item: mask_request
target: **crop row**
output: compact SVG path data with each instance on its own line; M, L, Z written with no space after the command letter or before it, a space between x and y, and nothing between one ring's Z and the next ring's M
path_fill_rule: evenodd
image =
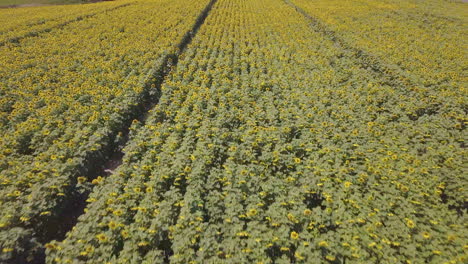
M389 77L388 84L413 92L418 95L417 100L402 100L397 102L411 120L417 121L421 118L432 120L440 126L461 132L465 130L468 120L466 116L466 102L468 98L465 87L468 81L464 72L466 52L462 39L466 32L463 22L467 18L462 14L467 7L461 3L453 2L449 3L431 0L426 2L393 0L389 1L345 1L295 0L286 2L297 4L301 11L314 20L313 27L327 35L335 42L354 53L362 59L364 66ZM460 209L466 207L467 199L463 185L468 179L460 170L454 178L448 180L444 199L451 207ZM464 140L461 136L456 141L454 148L458 149L461 156L466 155L464 151ZM439 137L447 139L453 136L452 131ZM441 144L447 144L448 140L441 140ZM463 163L462 156L459 164Z
M124 3L120 2L109 2L98 5L71 5L47 7L19 8L5 9L0 12L0 23L2 27L0 30L0 45L3 45L7 42L14 42L23 37L36 35L43 31L50 30L55 27L78 20L86 16L93 15L100 12L118 7L127 5L131 2Z
M387 64L399 66L405 74L409 74L414 81L418 81L420 85L439 90L444 89L449 90L450 95L454 94L459 95L459 90L467 81L464 71L467 65L466 59L467 55L466 44L463 40L468 32L465 25L468 21L466 15L468 8L465 3L457 2L431 0L427 1L407 0L385 0L375 1L369 0L333 1L321 0L290 0L295 4L320 21L351 46L359 48L369 53L381 57Z
M130 143L125 149L123 164L107 178L97 182L84 213L65 240L47 243L47 263L383 263L463 263L467 237L464 214L454 209L458 200L445 201L449 192L454 197L463 196L463 129L452 115L463 109L459 100L451 101L452 105L429 114L418 110L427 95L423 87L412 87L405 84L391 85L392 77L363 66L356 54L339 46L322 31L310 26L309 20L281 0L219 0L162 88L162 97L144 125L134 123Z
M103 12L35 36L23 39L19 44L8 43L0 48L0 94L2 99L0 119L0 211L0 260L21 262L30 255L39 244L48 238L43 235L58 227L53 225L78 191L76 185L86 180L92 167L97 168L115 143L116 139L138 112L142 102L157 99L158 91L152 83L158 78L157 74L168 56L177 52L178 44L192 27L197 17L208 1L151 1L143 0L124 7Z

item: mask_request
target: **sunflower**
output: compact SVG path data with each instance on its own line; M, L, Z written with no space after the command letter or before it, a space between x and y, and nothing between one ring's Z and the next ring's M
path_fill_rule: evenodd
M107 237L102 233L97 235L96 234L96 238L100 241L99 242L103 243L107 241Z
M299 238L299 234L297 232L293 231L290 235L291 239L297 240Z

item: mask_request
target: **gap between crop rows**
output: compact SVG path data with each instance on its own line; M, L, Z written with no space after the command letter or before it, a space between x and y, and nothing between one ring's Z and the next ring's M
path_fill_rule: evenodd
M129 131L132 124L133 120L137 120L144 125L151 109L158 103L161 96L161 86L168 75L177 65L179 59L202 25L217 0L211 0L197 18L193 26L183 37L177 45L177 51L171 54L165 56L160 64L153 73L150 80L155 80L145 84L143 99L133 110L132 112L122 125L121 130L116 132L111 135L109 145L102 150L101 154L95 154L87 157L82 169L87 179L92 180L100 176L109 176L118 167L122 164L122 160L124 155L123 148L127 143L129 139ZM79 216L84 213L89 192L82 193L74 191L72 196L62 204L62 209L58 215L41 228L38 232L38 240L42 245L53 240L63 240L68 232L74 227L78 220ZM45 263L45 252L43 247L31 263L38 264ZM156 90L155 94L151 93L150 90ZM119 135L121 140L116 140ZM167 251L172 250L168 247Z
M395 65L388 66L381 62L379 58L361 49L352 46L342 39L338 37L336 32L327 27L326 25L316 18L312 16L303 9L290 1L291 0L282 0L288 5L295 9L300 14L310 21L312 29L323 34L343 50L350 52L355 60L358 62L363 69L369 69L379 76L383 77L387 81L387 85L399 87L404 89L405 85L403 81L407 82L407 85L415 85L401 68ZM416 76L410 76L414 78Z
M375 74L385 80L385 84L403 91L410 87L418 86L417 82L421 84L421 80L419 76L415 76L408 73L398 66L393 64L389 65L382 62L381 58L372 54L370 54L364 50L354 47L338 36L336 32L327 27L323 22L312 16L303 9L290 1L291 0L282 0L287 4L296 10L300 14L311 22L310 27L314 30L321 33L332 41L343 50L350 53L353 59L355 59L361 68L370 70ZM441 106L433 106L429 105L424 108L416 111L415 115L408 115L408 118L413 121L417 121L422 115L433 115L438 113ZM463 202L465 203L454 205L448 205L449 209L456 211L459 216L462 216L464 211L468 208L468 202ZM450 197L447 193L443 192L441 196L441 202L445 204L449 204Z
M310 15L305 10L291 2L290 0L282 0L287 4L296 10L300 14L311 22L310 27L314 30L321 33L329 39L345 52L350 54L349 57L355 60L361 68L371 71L374 74L384 80L384 84L398 89L402 91L407 91L409 87L414 87L419 85L417 84L422 82L419 76L415 76L410 73L408 73L398 66L393 64L389 65L382 62L382 59L361 49L354 47L338 36L336 32L330 29L322 22ZM415 121L425 114L436 114L439 110L440 106L435 107L433 106L427 106L426 108L417 112L415 116L407 116L410 120Z
M27 38L28 37L38 37L40 34L49 32L55 29L59 29L64 27L72 23L80 21L84 19L92 17L101 13L112 11L123 7L129 6L132 3L128 3L121 5L110 8L102 11L84 15L79 16L75 18L56 25L37 31L31 31L21 36L10 38L2 42L0 42L0 48L8 43L18 43L23 39Z

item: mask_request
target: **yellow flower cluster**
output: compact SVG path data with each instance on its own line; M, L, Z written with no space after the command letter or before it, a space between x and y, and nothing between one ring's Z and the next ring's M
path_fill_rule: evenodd
M2 9L0 12L0 23L2 26L0 30L0 45L5 45L8 41L16 42L21 38L38 34L38 32L50 30L65 23L70 23L78 19L94 15L107 10L111 10L117 7L128 5L131 1L116 1L114 2L109 2L98 5L67 5L61 6L16 8L6 9Z
M61 203L70 198L75 184L100 186L103 182L102 177L88 182L83 175L83 168L100 161L95 157L103 157L114 142L114 137L124 126L141 100L146 100L156 92L150 84L167 56L175 54L184 35L191 30L200 12L208 1L125 0L82 5L74 5L19 9L0 9L0 42L5 41L0 48L0 206L5 209L0 214L1 248L15 248L0 256L0 262L14 256L17 250L23 252L33 252L38 243L28 243L33 240L35 232L45 226L53 226L47 223L60 213Z
M2 232L17 230L39 214L47 220L56 212L47 205L66 184L90 185L94 187L85 212L63 241L47 243L47 263L349 263L465 263L467 233L464 212L465 110L462 89L457 89L458 76L434 86L439 77L449 75L448 57L441 56L440 75L433 75L435 67L424 73L414 61L422 58L418 55L411 56L406 49L417 50L409 43L407 32L426 33L418 31L418 8L443 20L442 11L430 11L428 7L438 2L430 0L420 8L399 0L371 1L339 1L291 0L307 12L316 12L315 2L328 16L312 13L323 22L314 23L287 0L217 0L198 32L188 32L195 35L162 85L160 100L143 124L134 121L122 165L108 177L89 182L85 176L70 177L64 164L73 163L82 151L99 150L103 144L95 139L106 134L101 128L110 129L118 113L142 91L138 82L163 51L175 49L171 40L185 34L208 1L163 0L159 1L141 0L128 6L93 16L47 35L38 36L34 43L26 38L17 45L5 45L15 54L1 59L10 66L11 77L5 78L6 87L14 100L3 123L6 128L0 150L6 162L0 164L3 196L0 226ZM395 26L393 34L380 32L366 10ZM58 32L82 49L80 57L71 48L54 46ZM47 66L25 55L35 43L53 43L38 50ZM18 246L2 240L3 256L10 256ZM341 19L356 27L348 30L331 23L330 18ZM393 35L401 44L401 49L387 47ZM459 29L450 18L444 26ZM26 62L17 66L14 55ZM14 212L24 204L32 207ZM410 60L401 62L403 54ZM23 113L18 106L29 109Z
M370 0L290 0L302 8L312 16L321 21L350 45L379 56L388 63L395 65L416 78L421 79L424 85L437 87L443 85L454 86L454 90L462 88L468 80L465 73L466 63L466 43L462 40L466 39L466 29L468 6L462 2L452 1L429 0L424 2L401 0L380 1Z
M218 0L202 26L162 88L162 97L145 124L137 133L127 148L123 164L93 196L95 200L76 227L61 244L63 250L48 251L49 257L64 260L75 260L86 247L78 242L105 232L113 240L124 240L124 246L118 248L120 261L139 262L151 261L171 250L170 263L267 263L271 262L324 263L336 262L371 263L378 258L383 263L424 262L431 258L440 263L461 258L464 234L459 237L447 236L463 230L463 220L440 199L448 185L456 192L456 179L460 177L463 149L458 142L463 132L445 122L454 122L446 112L425 108L418 110L427 99L424 89L405 83L392 82L386 72L376 72L360 57L336 42L336 38L310 24L310 20L282 0ZM131 234L124 238L105 224L94 230L95 222L108 223L110 217ZM95 248L96 256L88 256L87 261L92 262L105 255L118 247L101 243ZM440 98L450 103L455 114L463 108L454 97ZM143 242L146 251L136 254L131 250ZM135 191L151 188L151 192Z

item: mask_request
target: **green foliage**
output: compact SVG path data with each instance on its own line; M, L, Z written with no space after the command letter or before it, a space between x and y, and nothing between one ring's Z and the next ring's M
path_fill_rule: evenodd
M17 256L28 257L44 242L43 233L52 228L50 223L57 220L64 210L63 206L72 200L89 173L89 165L95 166L107 156L114 145L115 138L138 109L140 102L154 95L151 87L147 87L167 55L176 52L177 44L191 27L206 1L193 1L191 9L182 9L187 1L120 1L98 4L68 7L78 12L57 13L64 7L41 8L34 16L30 26L12 22L10 29L24 29L25 35L18 35L18 41L7 40L0 48L0 65L1 100L8 102L0 114L0 206L5 209L0 212L0 260L14 262ZM22 11L6 10L5 21L9 14ZM125 26L122 31L122 21L128 21ZM16 18L23 22L23 14ZM94 180L93 184L99 184L99 180Z
M67 4L71 4L87 2L86 0L0 0L0 6L18 6L22 7L23 6L46 5Z
M138 128L126 149L123 165L92 192L86 212L64 241L50 243L47 263L166 263L255 263L463 263L467 235L463 207L465 178L462 165L466 154L462 144L464 126L456 116L462 117L461 92L451 89L453 96L445 96L445 89L428 88L407 76L394 75L364 66L380 63L373 58L342 47L283 2L274 0L254 1L218 1L174 71L162 87L162 97L144 126Z
M114 3L84 19L69 12L62 17L51 14L35 17L32 28L41 25L42 18L49 27L39 29L42 33L32 37L20 22L8 25L24 29L23 34L5 37L6 44L1 47L0 67L2 90L0 145L0 241L2 261L11 261L16 256L27 256L40 245L35 232L60 212L60 208L77 190L94 186L84 213L63 241L45 243L47 263L434 263L465 263L468 237L466 215L466 95L461 58L452 57L458 46L452 36L460 33L459 13L453 12L453 21L441 18L440 9L430 10L438 1L428 1L421 10L432 13L432 28L421 25L414 1L329 1L293 0L301 9L281 0L218 0L204 23L162 86L160 100L144 123L133 122L122 165L108 177L99 177L91 181L79 173L86 159L98 159L112 143L137 104L153 92L147 84L167 56L177 54L177 45L208 1L162 1L142 0L121 8L108 10ZM369 14L392 26L394 30L382 31ZM438 36L447 49L436 48L430 36ZM437 26L454 31L441 34ZM429 63L425 66L416 62L425 58ZM64 26L58 26L65 21L74 21ZM425 39L414 39L424 33Z

